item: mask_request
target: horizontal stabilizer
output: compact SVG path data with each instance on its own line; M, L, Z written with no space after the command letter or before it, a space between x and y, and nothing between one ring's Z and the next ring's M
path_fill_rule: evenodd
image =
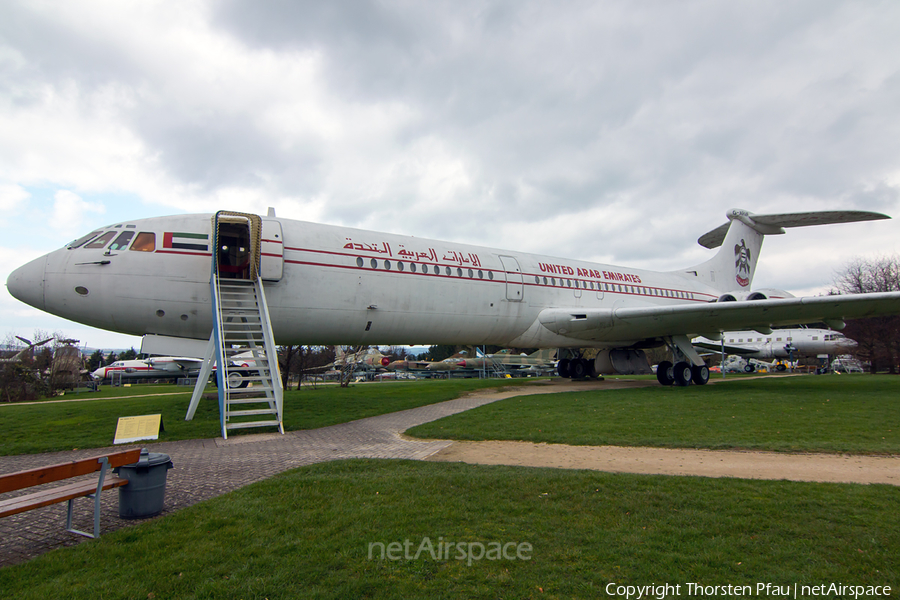
M699 245L712 249L722 245L731 222L736 219L741 221L760 233L765 235L782 234L785 228L876 220L889 219L889 216L879 213L867 211L851 211L847 210L833 211L820 211L761 215L757 215L741 209L732 209L727 214L730 221L698 238Z

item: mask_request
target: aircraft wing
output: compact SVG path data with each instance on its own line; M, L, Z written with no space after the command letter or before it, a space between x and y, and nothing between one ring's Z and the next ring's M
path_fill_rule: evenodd
M171 367L176 367L181 370L198 369L202 366L203 359L187 357L151 357L146 360L152 367L164 370L176 370Z
M834 321L900 313L900 292L879 293L723 302L696 304L631 306L608 309L575 309L553 308L542 310L538 318L543 326L553 332L570 338L593 341L628 342L668 336L691 334L700 335L730 330L745 330L820 321Z

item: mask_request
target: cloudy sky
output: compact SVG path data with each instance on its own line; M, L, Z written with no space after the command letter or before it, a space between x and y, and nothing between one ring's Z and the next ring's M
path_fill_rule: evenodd
M763 0L496 2L458 0L325 2L240 0L171 2L7 0L0 5L0 269L4 282L10 270L99 226L125 219L222 209L262 213L271 205L280 216L654 269L674 269L698 262L710 253L696 244L697 237L724 222L725 210L736 206L758 213L847 208L885 212L895 221L799 229L767 240L754 285L819 294L848 259L900 253L900 3L893 1ZM139 339L87 329L28 308L4 292L0 298L0 335L61 331L93 347L139 345Z

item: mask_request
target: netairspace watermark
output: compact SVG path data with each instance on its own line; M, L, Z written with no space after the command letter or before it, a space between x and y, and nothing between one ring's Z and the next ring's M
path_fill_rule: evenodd
M703 585L699 583L669 584L629 585L610 582L605 586L605 591L608 596L622 598L626 600L662 600L672 597L735 597L739 596L777 598L814 598L818 597L866 598L890 596L892 588L888 586L866 585L857 585L837 583L802 584L798 583L788 584L758 583L751 585Z
M424 536L418 544L408 539L403 542L369 542L368 547L368 560L417 560L421 558L430 558L435 561L464 560L469 567L476 561L485 560L498 561L531 560L532 546L529 542L455 542L439 537L436 543Z

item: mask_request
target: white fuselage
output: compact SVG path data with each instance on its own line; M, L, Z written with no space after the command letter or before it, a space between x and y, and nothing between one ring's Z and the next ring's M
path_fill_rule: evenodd
M188 377L189 373L178 364L170 361L162 362L158 360L154 362L142 359L116 361L110 365L100 367L91 373L92 378L100 380L111 378L114 373L119 373L123 379L155 379ZM198 371L195 367L194 372Z
M706 303L718 298L719 292L685 274L656 272L382 233L268 217L263 219L261 270L276 339L279 344L493 344L518 347L620 347L645 342L647 334L624 325L609 328L609 335L587 342L541 326L537 315L545 308L605 308ZM186 215L139 220L108 227L102 231L128 232L155 234L153 249L109 246L62 248L20 268L9 277L8 286L14 296L38 308L74 321L133 335L155 334L202 339L209 338L212 321L210 295L211 215Z
M740 355L746 358L769 359L781 359L844 354L852 351L857 346L856 342L837 332L825 329L801 328L797 329L776 329L770 334L764 335L754 331L729 331L722 334L727 354L730 349L741 349ZM705 338L697 338L708 347L719 346L722 342Z

